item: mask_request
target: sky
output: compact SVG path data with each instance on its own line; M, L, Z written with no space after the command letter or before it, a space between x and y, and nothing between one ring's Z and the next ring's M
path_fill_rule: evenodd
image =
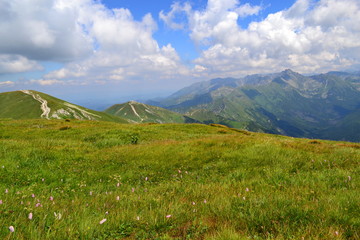
M4 92L25 89L38 90L74 103L99 108L112 104L131 100L163 97L193 83L219 77L233 77L238 78L250 74L279 72L288 68L303 74L324 73L330 71L360 71L360 0L255 0L251 1L239 0L154 0L150 1L140 0L0 0L0 92Z

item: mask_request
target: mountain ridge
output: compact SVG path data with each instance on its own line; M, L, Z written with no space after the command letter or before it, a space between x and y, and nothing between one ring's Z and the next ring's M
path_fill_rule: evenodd
M68 119L91 120L96 120L111 121L123 123L128 123L128 121L124 119L104 113L85 108L54 97L44 93L32 90L21 90L9 92L0 93L0 118L25 119L34 119L38 118L51 119Z
M228 122L229 127L236 127L241 126L247 130L279 134L297 137L318 138L325 138L339 140L344 140L348 139L360 141L360 135L356 133L354 127L360 127L356 120L357 112L360 107L360 75L356 73L333 72L309 76L304 76L289 69L278 73L250 75L242 78L228 80L220 79L210 80L194 84L179 91L158 103L158 105L185 115L199 109L203 109L211 112L216 116L206 118L202 113L200 117L208 122ZM353 129L348 129L346 134L335 133L335 126L340 129L344 125L353 126ZM222 82L231 82L231 84L218 84ZM351 121L348 125L345 121Z
M189 117L163 108L142 103L134 101L130 101L120 104L116 104L104 110L104 112L112 115L117 116L128 119L134 123L151 123L149 122L158 123L182 123L199 122L194 120Z
M218 78L193 84L178 91L160 101L150 101L154 106L134 101L114 105L101 112L95 111L58 99L46 94L31 90L14 91L0 94L0 118L12 118L16 119L35 118L58 119L70 118L79 119L112 121L126 123L203 123L207 124L216 123L239 129L298 137L338 140L360 141L360 133L355 129L360 129L360 73L332 72L309 76L305 76L288 69L278 73L249 75L242 78Z

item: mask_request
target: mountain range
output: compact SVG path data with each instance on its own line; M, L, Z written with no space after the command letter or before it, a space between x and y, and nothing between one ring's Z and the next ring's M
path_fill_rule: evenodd
M149 122L162 123L213 123L222 124L230 127L259 132L263 132L298 137L354 141L360 141L360 88L360 73L332 72L310 76L305 76L288 69L280 73L251 75L241 78L219 78L197 83L182 89L168 97L160 100L150 100L144 103L140 103L133 101L114 105L102 112L94 111L53 97L46 94L30 90L0 93L0 118L11 118L15 119L34 118L60 119L71 118L89 120L101 120L125 123L145 123Z
M305 76L288 69L279 73L262 75L260 74L247 76L243 78L220 78L193 84L160 101L150 101L149 103L181 113L206 123L220 123L231 127L247 129L246 130L286 135L296 137L319 138L339 140L360 141L360 91L360 73L331 72L324 74L309 76Z

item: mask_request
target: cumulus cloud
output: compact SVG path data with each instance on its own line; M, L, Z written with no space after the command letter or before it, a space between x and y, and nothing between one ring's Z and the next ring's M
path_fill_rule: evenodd
M12 0L0 0L0 73L12 73L37 70L41 70L40 61L62 62L64 67L45 74L41 79L28 81L33 84L50 85L64 83L69 84L100 83L107 81L125 81L135 79L167 79L175 78L180 74L184 74L189 71L182 63L176 51L170 44L160 47L153 36L158 26L151 14L147 14L139 21L134 19L129 9L122 8L114 9L109 9L99 1L87 0L70 1L66 0Z
M87 29L88 35L92 37L95 44L95 51L91 56L83 60L66 64L64 68L50 72L44 76L44 79L58 79L67 80L75 78L84 80L85 81L103 83L104 80L111 81L126 81L134 79L150 80L148 79L175 78L177 75L186 73L187 69L182 64L176 50L169 44L160 48L157 42L153 37L153 33L157 30L157 25L151 14L145 15L140 21L134 20L131 12L127 9L116 9L110 10L103 6L97 5L85 10L83 9L86 13L81 14L85 29Z
M260 6L241 5L239 1L233 0L209 0L206 9L202 11L186 11L190 37L198 44L206 47L199 58L195 59L194 63L207 69L210 74L221 76L234 76L248 74L256 72L270 72L279 71L285 68L291 68L300 72L307 73L339 69L348 69L359 64L360 60L360 24L354 24L360 22L360 2L356 0L322 0L318 1L304 0L298 0L288 9L270 14L262 21L250 23L246 29L241 28L238 22L245 16L253 14L258 14L261 9ZM171 14L162 13L170 18ZM198 67L193 71L198 72Z
M42 67L35 61L30 60L20 55L0 54L0 74L11 73L24 72L34 70L42 70Z
M165 14L162 10L159 14L159 18L168 26L173 29L184 29L185 27L187 18L191 15L192 9L191 5L187 2L183 4L178 3L180 2L175 2L171 7L171 11Z
M360 22L360 2L356 0L298 0L288 9L270 14L261 21L252 22L244 29L239 22L250 16L257 15L263 10L262 6L251 5L238 0L208 0L206 8L199 10L195 9L188 3L174 3L169 12L159 12L159 18L170 28L188 33L195 45L199 46L200 56L192 61L193 69L185 65L172 45L159 46L153 35L158 29L156 21L150 13L135 21L130 10L125 8L109 9L99 1L87 0L70 1L66 0L0 0L0 73L11 73L41 70L40 61L63 62L63 68L52 71L32 82L40 85L97 83L114 82L162 83L195 77L237 76L259 72L274 72L289 68L305 73L345 69L360 65L360 25L355 23Z
M14 85L15 83L11 81L0 81L0 87L6 87Z
M242 18L253 15L257 15L261 11L261 6L252 6L248 3L241 5L238 0L208 0L206 9L202 11L193 10L190 4L188 3L181 4L177 2L172 5L169 13L160 12L159 18L170 27L174 29L180 29L189 28L191 32L191 38L198 43L204 42L212 37L214 31L218 31L223 28L234 29L235 31L238 27L236 22L238 18ZM177 16L185 15L187 17L186 21L182 21L177 18Z
M64 84L64 82L59 80L53 79L33 79L28 82L31 84L38 84L42 86L48 86L53 85Z
M9 54L17 54L32 60L61 61L69 61L86 56L92 52L92 41L82 28L82 23L80 17L82 13L78 9L81 7L91 6L91 1L76 1L78 6L61 7L61 4L67 1L61 0L51 0L47 1L41 0L0 0L0 53Z

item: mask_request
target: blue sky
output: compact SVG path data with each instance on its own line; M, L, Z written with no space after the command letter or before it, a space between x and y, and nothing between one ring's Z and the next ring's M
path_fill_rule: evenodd
M160 45L164 45L171 43L174 48L177 49L178 53L184 61L189 62L199 56L199 51L189 37L189 35L184 31L174 31L168 27L162 22L157 19L159 31L155 32L154 37ZM130 9L133 15L136 20L141 20L143 16L150 12L155 19L158 17L160 11L169 11L172 4L176 1L170 0L157 0L153 1L135 0L104 0L101 2L109 8L126 8ZM241 1L241 3L248 3L252 5L264 6L262 10L259 14L241 19L237 22L245 29L251 21L260 21L268 16L268 14L280 11L291 7L295 0L279 0L275 1L271 0L257 0L255 1ZM205 9L207 5L207 0L193 0L189 1L194 9Z
M135 99L144 99L167 95L192 83L218 77L241 77L249 74L278 72L288 68L304 74L321 73L333 70L359 70L360 62L360 26L355 22L360 22L360 2L356 0L288 0L281 1L259 0L249 1L227 0L195 0L183 1L159 0L151 1L129 0L79 0L75 1L65 0L0 0L0 92L24 89L32 89L42 91L75 103L91 106L96 102L100 102L104 105Z

